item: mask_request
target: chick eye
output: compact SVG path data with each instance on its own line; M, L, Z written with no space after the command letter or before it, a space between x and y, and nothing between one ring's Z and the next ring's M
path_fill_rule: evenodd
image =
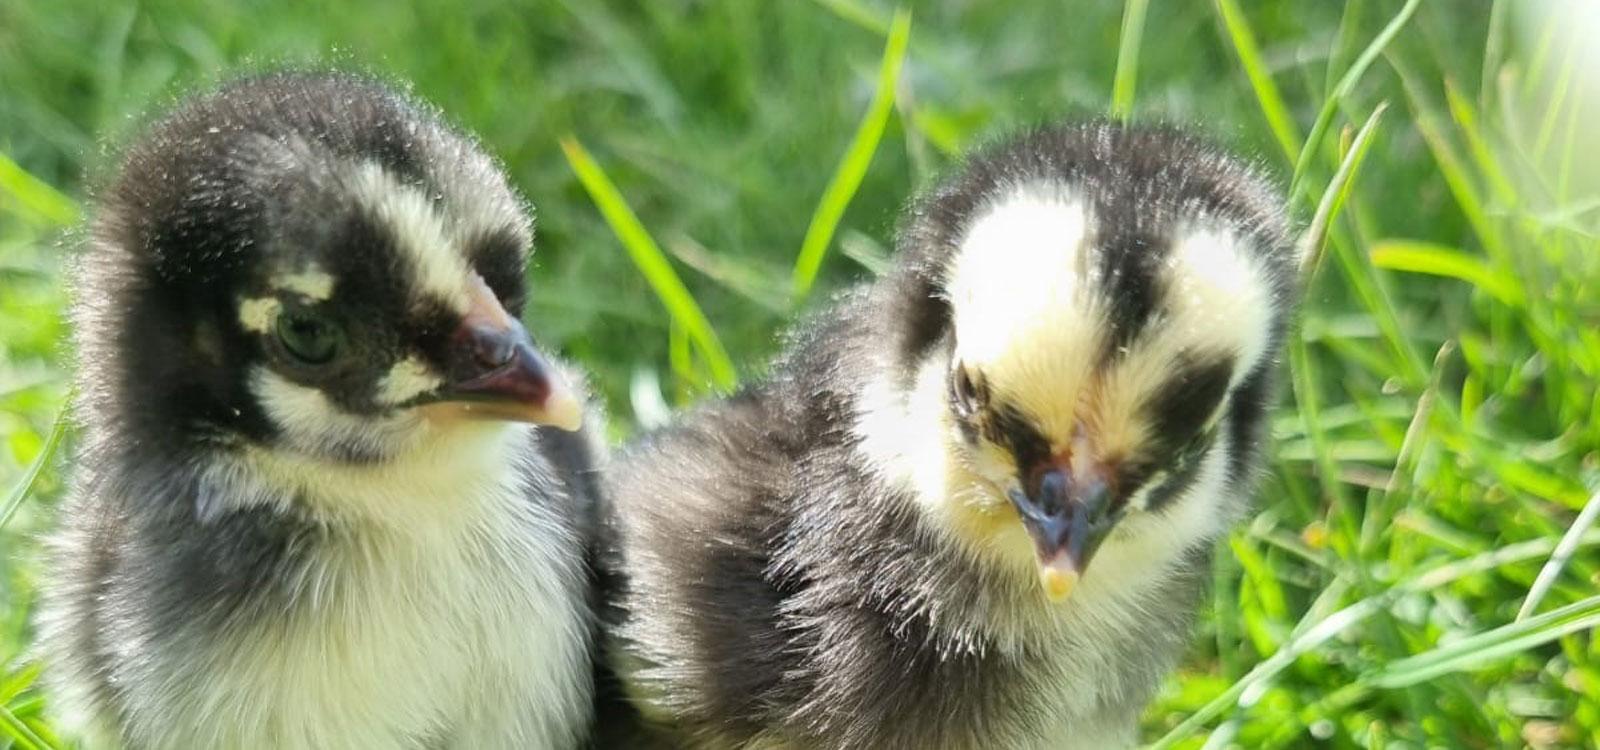
M958 363L953 369L951 379L951 393L952 403L957 415L965 419L970 419L985 407L985 394L982 385L963 364Z
M340 347L341 339L338 329L325 319L305 311L284 312L278 319L277 333L282 345L291 355L305 364L316 365L326 364L334 359Z

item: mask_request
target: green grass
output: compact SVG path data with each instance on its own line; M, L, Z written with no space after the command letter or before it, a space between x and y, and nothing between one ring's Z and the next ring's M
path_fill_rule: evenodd
M640 420L759 374L785 319L884 264L898 208L966 147L1010 128L1069 113L1197 122L1277 175L1308 233L1305 310L1291 342L1274 454L1254 517L1221 546L1208 606L1189 655L1145 717L1145 738L1159 747L1594 747L1600 743L1600 529L1600 162L1594 156L1596 57L1571 13L1544 17L1533 0L1463 3L1386 0L1177 3L918 3L901 11L884 1L746 2L527 0L510 9L486 2L291 4L248 10L221 0L178 0L137 7L59 0L0 5L0 502L0 748L59 747L28 651L38 543L62 486L56 415L65 398L61 268L87 190L149 108L237 67L276 61L335 62L399 75L481 137L540 212L530 329L589 368L622 437Z

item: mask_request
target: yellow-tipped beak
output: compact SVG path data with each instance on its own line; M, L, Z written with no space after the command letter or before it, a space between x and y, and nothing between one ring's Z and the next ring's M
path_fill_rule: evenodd
M1068 599L1076 588L1080 578L1080 573L1072 567L1070 562L1064 556L1049 563L1041 564L1039 571L1040 582L1047 597L1053 602L1063 602Z

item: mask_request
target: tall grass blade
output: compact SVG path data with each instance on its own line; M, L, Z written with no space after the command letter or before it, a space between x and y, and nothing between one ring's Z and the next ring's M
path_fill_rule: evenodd
M1472 157L1496 198L1505 207L1515 207L1519 201L1517 190L1488 142L1478 121L1478 115L1470 101L1462 94L1454 83L1447 79L1445 85L1447 104L1452 117L1466 140Z
M1344 3L1336 35L1330 47L1321 93L1325 95L1334 89L1337 84L1339 71L1348 69L1348 60L1354 52L1361 29L1367 2L1363 0L1350 0Z
M1224 714L1230 707L1249 702L1280 673L1292 665L1298 657L1312 651L1391 604L1400 596L1439 588L1472 574L1483 573L1548 554L1557 545L1553 539L1535 539L1510 545L1434 567L1375 595L1362 599L1319 620L1311 619L1319 611L1314 607L1295 629L1289 641L1281 648L1156 741L1147 746L1148 750L1164 750L1175 746L1195 733L1200 727ZM1582 536L1580 546L1600 545L1600 533L1589 533Z
M872 160L894 107L895 91L910 35L911 15L909 9L898 9L891 23L875 92L865 115L813 214L793 270L791 301L795 306L803 301L813 286L843 214L854 196Z
M1296 161L1289 194L1294 197L1321 145L1321 141L1339 108L1341 101L1346 98L1359 82L1371 64L1411 17L1422 0L1409 0L1397 14L1374 39L1355 61L1325 99Z
M1288 160L1293 161L1300 150L1299 136L1288 108L1261 53L1253 32L1235 0L1214 0L1227 34L1233 45L1272 133Z
M1600 626L1600 596L1594 596L1550 612L1489 630L1407 658L1392 662L1362 681L1377 687L1390 689L1406 687L1430 680L1445 674L1488 664L1506 656L1527 650L1567 635Z
M6 706L0 704L0 735L7 737L19 748L23 750L54 750L55 746L47 742L31 729Z
M738 384L737 373L720 339L695 300L672 267L669 260L644 227L605 172L576 138L569 135L561 139L560 144L572 169L637 267L649 283L675 322L679 324L694 342L707 364L714 383L720 388L731 389Z
M1600 492L1595 492L1558 544L1532 585L1515 619L1520 622L1527 619L1535 610L1559 577L1579 545L1581 539L1600 517Z
M1499 230L1489 218L1486 204L1464 159L1457 153L1442 121L1444 117L1426 94L1421 77L1396 55L1390 58L1391 66L1399 76L1415 116L1411 122L1430 149L1443 179L1468 222L1490 255L1510 268L1509 253Z
M1495 82L1504 63L1508 21L1508 7L1511 3L1504 0L1492 0L1480 75L1480 88L1478 102L1480 108L1488 107Z
M43 668L42 662L33 660L0 681L0 705L8 704L25 690L33 686L42 672Z
M10 195L21 205L46 220L60 226L66 226L76 223L79 218L79 211L75 202L48 184L29 173L4 153L0 153L0 195Z
M1354 183L1354 178L1371 145L1373 135L1388 105L1386 101L1377 106L1353 139L1337 171L1325 190L1302 243L1301 258L1301 272L1303 278L1309 278L1318 266L1326 240L1329 227L1347 200Z
M816 4L829 10L842 19L880 36L887 36L890 32L890 22L882 17L877 11L855 0L813 0Z
M1126 121L1130 117L1134 100L1140 51L1148 0L1128 0L1125 5L1120 34L1116 69L1114 78L1110 113L1113 118Z
M0 530L5 527L21 504L29 495L43 470L51 461L58 449L65 432L68 421L68 408L64 407L58 413L46 442L20 480L9 492L4 505L0 505Z
M1513 280L1496 273L1486 261L1455 249L1431 243L1405 240L1386 240L1375 245L1371 253L1372 261L1378 268L1426 274L1465 281L1483 290L1504 304L1515 306L1523 304L1522 288Z

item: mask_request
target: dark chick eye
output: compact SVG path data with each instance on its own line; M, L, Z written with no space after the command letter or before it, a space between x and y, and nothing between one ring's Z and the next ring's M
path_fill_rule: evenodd
M953 369L951 379L951 394L953 406L959 417L970 419L985 407L981 383L977 382L967 367L958 363Z
M337 328L322 318L305 311L284 312L278 319L277 334L286 351L305 364L320 365L330 363L338 354L341 338Z

